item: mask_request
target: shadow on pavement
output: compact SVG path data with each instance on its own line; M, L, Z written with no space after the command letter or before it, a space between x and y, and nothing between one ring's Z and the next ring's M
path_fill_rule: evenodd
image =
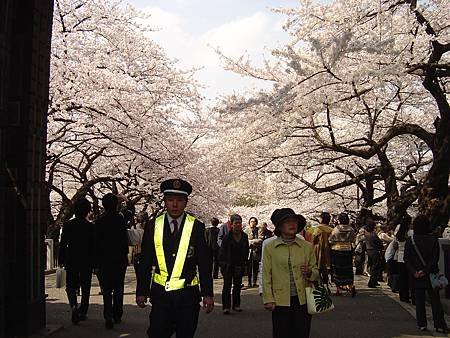
M62 337L67 338L84 337L88 338L93 337L128 337L132 338L137 337L147 337L146 332L148 325L148 314L151 308L141 309L133 305L124 305L124 314L122 319L122 323L115 325L113 330L106 330L104 325L103 312L103 306L99 304L91 304L88 313L88 319L75 325L71 321L71 313L67 303L55 302L48 302L46 308L48 316L47 325L62 325L64 328L51 336L57 338Z
M368 281L357 279L358 295L354 299L347 295L332 298L336 308L332 312L314 316L312 322L311 338L402 338L444 336L436 334L419 332L416 328L414 318L395 301L382 293L380 289L369 289L364 287ZM148 316L151 308L140 309L134 303L134 293L135 281L133 272L129 271L127 275L124 302L124 309L123 322L110 331L104 328L102 296L98 294L98 284L93 279L93 287L91 291L91 303L88 314L89 319L77 325L72 325L70 317L70 311L64 289L54 289L54 276L47 276L47 291L49 295L47 302L47 322L49 326L63 326L63 329L55 333L50 337L61 338L93 338L116 337L145 338L149 323ZM263 309L262 301L257 289L247 289L242 292L242 313L233 313L227 316L223 315L221 305L221 280L215 280L216 307L213 313L206 315L201 309L196 338L232 338L236 337L255 338L272 338L271 313ZM433 327L431 322L428 327Z

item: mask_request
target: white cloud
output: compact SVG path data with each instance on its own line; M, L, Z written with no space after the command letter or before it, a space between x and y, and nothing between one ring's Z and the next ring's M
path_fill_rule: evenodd
M219 48L224 54L233 57L238 57L247 52L257 64L262 61L263 55L270 57L269 50L279 45L279 40L286 40L287 36L281 29L283 21L272 12L258 12L250 16L238 18L222 24L199 35L188 34L183 26L196 23L189 22L176 13L168 12L156 7L149 7L144 10L152 15L147 22L152 26L160 28L160 31L149 33L150 37L159 43L167 52L170 57L178 59L180 67L205 67L197 73L197 77L207 88L204 93L208 99L213 99L218 95L232 92L238 90L244 90L250 87L261 87L260 81L245 79L238 75L223 70L220 59L210 46Z
M182 25L183 21L177 14L165 11L158 7L148 7L143 10L150 15L150 22L152 26L165 27L165 29L172 28L178 29Z

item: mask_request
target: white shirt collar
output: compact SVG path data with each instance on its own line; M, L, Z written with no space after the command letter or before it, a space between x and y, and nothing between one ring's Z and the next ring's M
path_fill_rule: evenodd
M171 230L173 230L173 225L172 221L175 219L173 218L166 212L166 216L168 220ZM176 219L178 225L178 229L180 227L182 222L185 215L185 213L184 212L181 216Z

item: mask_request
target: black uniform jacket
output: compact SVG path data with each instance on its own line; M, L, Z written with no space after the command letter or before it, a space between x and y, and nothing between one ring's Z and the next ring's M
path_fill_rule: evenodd
M136 296L150 296L150 302L153 304L183 306L189 306L200 303L201 296L213 296L212 263L212 259L211 252L205 241L205 225L199 221L195 220L191 236L187 255L184 264L182 273L180 278L186 279L186 283L190 283L195 276L198 267L200 286L188 286L182 289L167 292L164 287L154 282L150 286L152 267L155 266L155 272L159 274L159 269L155 249L154 240L155 218L146 226L143 236L141 258L140 256L138 272ZM184 217L181 225L176 235L172 235L168 221L165 215L163 239L163 245L168 273L170 277L175 261L181 236L183 231L186 216Z
M74 218L64 224L61 238L59 256L59 263L63 265L70 270L75 270L92 269L94 258L94 227L92 223L83 218Z
M434 235L414 235L414 240L426 264L425 266L421 261L412 243L411 238L408 238L405 244L404 260L408 269L412 288L430 288L429 273L437 273L439 270L438 263L440 250L438 240ZM425 272L425 276L418 278L413 277L414 273L421 270Z
M128 264L128 240L126 224L122 215L112 212L114 213L105 213L95 222L96 232L96 259L97 266L101 269L105 269L112 270L121 269Z

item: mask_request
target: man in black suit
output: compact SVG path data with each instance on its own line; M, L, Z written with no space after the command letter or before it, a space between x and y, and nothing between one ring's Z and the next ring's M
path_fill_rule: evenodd
M81 320L85 320L89 305L90 292L93 267L94 229L92 223L86 220L86 218L91 210L91 204L87 199L81 198L74 203L74 210L75 218L69 221L64 224L61 239L59 255L59 265L64 266L67 273L66 283L66 290L68 298L72 311L72 322L76 324ZM82 294L80 307L78 308L76 293L81 286Z
M145 307L148 296L152 305L150 316L150 326L146 333L152 338L170 338L174 332L177 338L190 338L194 336L197 326L201 298L203 298L203 305L207 313L212 312L214 305L213 295L212 264L211 252L205 241L205 225L185 212L188 196L192 191L192 187L188 182L178 179L173 179L162 182L161 186L167 211L157 217L149 223L144 232L137 284L136 297L136 303L141 307ZM197 266L199 273L199 279L197 275ZM152 275L153 265L155 269Z
M124 282L126 270L128 263L128 241L126 223L123 217L118 211L118 199L116 195L109 193L102 198L102 202L105 212L96 222L96 243L98 266L98 275L103 295L105 327L112 330L115 322L117 324L121 322L123 311Z

